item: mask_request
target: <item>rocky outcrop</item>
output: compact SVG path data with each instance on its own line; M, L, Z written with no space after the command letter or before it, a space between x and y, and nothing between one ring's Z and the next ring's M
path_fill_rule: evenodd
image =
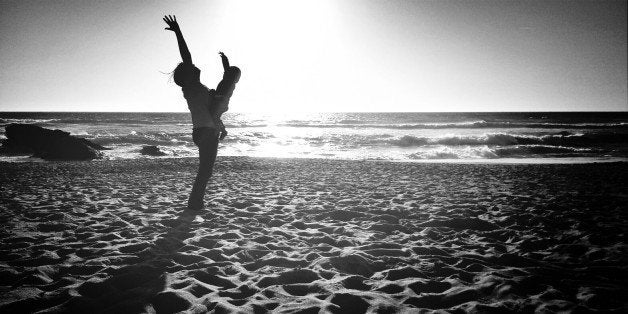
M47 160L89 160L102 157L100 150L108 149L107 148L82 138L70 135L70 133L58 129L54 130L44 128L30 124L10 124L5 127L6 140L3 143L1 152L11 154L33 154L33 157L38 157Z
M157 156L163 156L167 153L160 151L159 147L152 145L148 146L143 146L140 152L142 155Z

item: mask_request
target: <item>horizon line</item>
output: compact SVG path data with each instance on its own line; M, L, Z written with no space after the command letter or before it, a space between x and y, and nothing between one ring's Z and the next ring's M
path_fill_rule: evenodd
M308 113L628 113L628 109L623 110L583 110L546 111L534 111L530 110L520 111L282 111L281 114ZM189 113L189 111L66 111L58 110L44 111L33 110L19 111L10 111L0 110L0 113ZM269 111L233 111L225 113L263 113L261 114L276 113Z

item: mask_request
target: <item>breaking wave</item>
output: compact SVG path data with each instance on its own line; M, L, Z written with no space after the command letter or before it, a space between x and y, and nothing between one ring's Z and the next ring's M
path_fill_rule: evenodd
M560 132L562 133L543 135L530 135L499 133L493 134L486 134L478 136L465 136L457 135L433 138L425 137L418 137L410 135L406 135L399 138L385 140L392 145L402 147L409 147L429 145L446 145L450 146L471 145L497 145L501 146L520 145L543 145L566 146L587 146L599 144L620 143L628 143L628 135L614 132L575 134Z
M622 113L331 113L318 113L309 115L257 114L226 114L224 122L230 134L220 144L219 155L237 154L249 156L288 157L305 157L397 160L530 158L557 157L628 158L628 114ZM198 153L191 137L192 124L189 113L0 113L0 129L11 123L30 123L53 129L60 129L111 148L107 153L136 158L142 145L156 145L175 156L193 156ZM0 130L0 143L7 137Z
M483 120L451 123L415 123L393 124L367 123L351 120L342 120L336 123L321 123L309 121L281 123L278 126L317 128L369 128L392 129L452 129L483 128L492 129L506 128L510 129L515 128L561 129L607 129L611 128L628 129L628 123L620 122L622 123L541 123L531 122L527 123L517 122L488 122Z
M555 146L537 145L518 145L511 147L490 147L486 146L474 147L469 146L460 148L444 146L409 154L408 153L407 157L414 160L445 159L485 159L508 158L556 157L592 157L597 151L590 148L579 148Z

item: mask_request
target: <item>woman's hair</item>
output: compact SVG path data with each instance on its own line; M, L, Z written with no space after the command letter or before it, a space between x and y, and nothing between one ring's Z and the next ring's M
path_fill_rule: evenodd
M188 83L200 81L200 70L193 65L181 62L177 66L173 72L173 77L174 81L178 86L183 87Z

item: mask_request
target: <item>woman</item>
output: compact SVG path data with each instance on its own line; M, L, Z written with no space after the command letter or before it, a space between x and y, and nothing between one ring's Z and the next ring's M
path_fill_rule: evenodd
M187 205L189 209L199 210L204 207L203 199L207 183L212 174L213 168L215 162L222 123L219 119L219 115L214 108L214 97L215 91L209 89L200 82L200 70L193 64L191 56L175 16L165 16L163 19L169 27L164 29L175 32L182 61L174 71L173 77L176 84L181 87L192 117L193 127L193 140L199 150L199 168Z

